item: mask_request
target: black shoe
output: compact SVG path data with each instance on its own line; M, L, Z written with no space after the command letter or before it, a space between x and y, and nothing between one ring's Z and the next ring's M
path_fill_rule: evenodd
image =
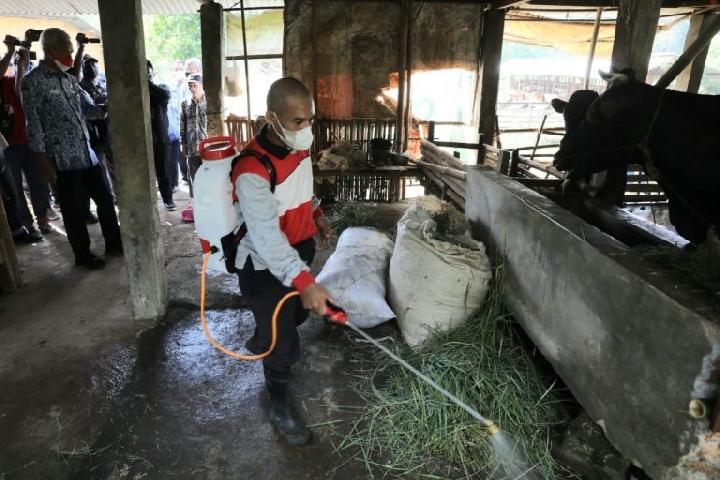
M23 243L30 244L39 242L43 240L44 238L41 233L32 227L28 228L23 226L21 231L12 235L15 243Z
M97 224L99 221L98 217L94 214L92 212L88 212L85 220L87 225L88 224Z
M292 445L299 446L307 445L312 440L312 433L308 428L292 406L290 400L287 380L281 381L270 379L266 374L266 385L271 399L270 416L271 422L285 439Z
M173 211L177 210L177 208L176 204L172 201L168 202L165 202L164 204L166 211Z
M88 254L88 256L76 257L75 261L75 265L90 269L91 270L99 270L105 268L105 261L99 257L92 254Z
M124 252L122 244L120 243L121 244L114 245L110 245L106 246L105 255L108 256L123 256Z

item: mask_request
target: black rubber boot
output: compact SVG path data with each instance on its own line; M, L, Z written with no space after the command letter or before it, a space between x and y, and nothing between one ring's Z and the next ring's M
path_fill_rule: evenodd
M271 422L291 445L300 446L308 444L312 438L312 434L291 404L291 400L288 387L290 370L284 371L276 371L265 368L265 373L266 385L271 399L270 416Z

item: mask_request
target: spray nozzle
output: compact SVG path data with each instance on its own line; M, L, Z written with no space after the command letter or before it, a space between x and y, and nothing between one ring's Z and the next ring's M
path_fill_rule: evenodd
M347 323L347 315L344 309L336 305L329 301L326 302L327 308L324 317L328 320L343 325Z

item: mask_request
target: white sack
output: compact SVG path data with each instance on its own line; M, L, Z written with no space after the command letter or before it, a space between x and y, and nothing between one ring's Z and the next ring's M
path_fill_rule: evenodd
M393 250L393 242L383 233L374 228L347 228L339 238L335 252L330 256L316 280L329 290L337 304L346 310L350 322L361 328L370 328L396 317L386 301L386 282L390 256Z
M427 208L437 212L438 200L424 198L412 204L398 224L397 237L389 268L389 297L390 303L397 316L399 326L407 343L413 347L423 342L432 330L448 330L463 324L482 304L487 293L492 275L489 261L482 243L471 238L467 233L463 237L454 238L452 243L436 239L436 224ZM453 208L446 204L441 208Z

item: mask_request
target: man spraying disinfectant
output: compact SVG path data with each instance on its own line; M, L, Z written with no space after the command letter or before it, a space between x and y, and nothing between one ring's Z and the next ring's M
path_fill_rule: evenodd
M288 386L292 365L300 359L301 351L297 327L305 321L310 310L319 315L325 315L327 301L331 299L330 293L313 279L309 266L315 255L315 234L325 241L330 237L329 225L313 196L313 176L309 150L313 139L311 125L314 115L312 95L298 79L287 77L272 83L268 94L266 119L268 123L243 150L254 154L241 155L234 161L231 173L233 195L240 226L244 223L247 231L238 244L235 262L241 291L254 315L256 325L255 334L246 344L247 349L256 354L267 351L272 341L272 316L278 302L295 288L301 294L285 303L277 319L277 340L273 350L263 361L266 384L271 400L270 420L291 445L305 445L311 440L311 434L292 406Z
M325 243L330 237L330 228L313 196L312 167L308 150L312 143L311 123L314 115L312 98L306 87L294 78L287 77L272 83L267 98L267 124L239 155L235 155L234 140L226 137L205 140L200 146L203 163L196 180L197 191L196 226L204 250L201 286L201 317L204 331L211 343L225 354L244 360L263 360L264 374L271 401L270 420L288 442L294 445L306 445L311 439L311 433L292 405L288 388L292 365L298 361L301 353L297 327L305 321L310 311L350 328L484 425L504 471L514 478L534 478L524 459L519 457L509 441L495 424L347 320L344 310L334 305L329 292L316 282L309 269L315 253L315 234ZM237 273L242 293L254 315L257 329L245 346L253 355L238 354L223 347L211 337L205 317L205 272L206 268ZM229 203L231 193L236 218ZM229 169L231 182L226 181Z

